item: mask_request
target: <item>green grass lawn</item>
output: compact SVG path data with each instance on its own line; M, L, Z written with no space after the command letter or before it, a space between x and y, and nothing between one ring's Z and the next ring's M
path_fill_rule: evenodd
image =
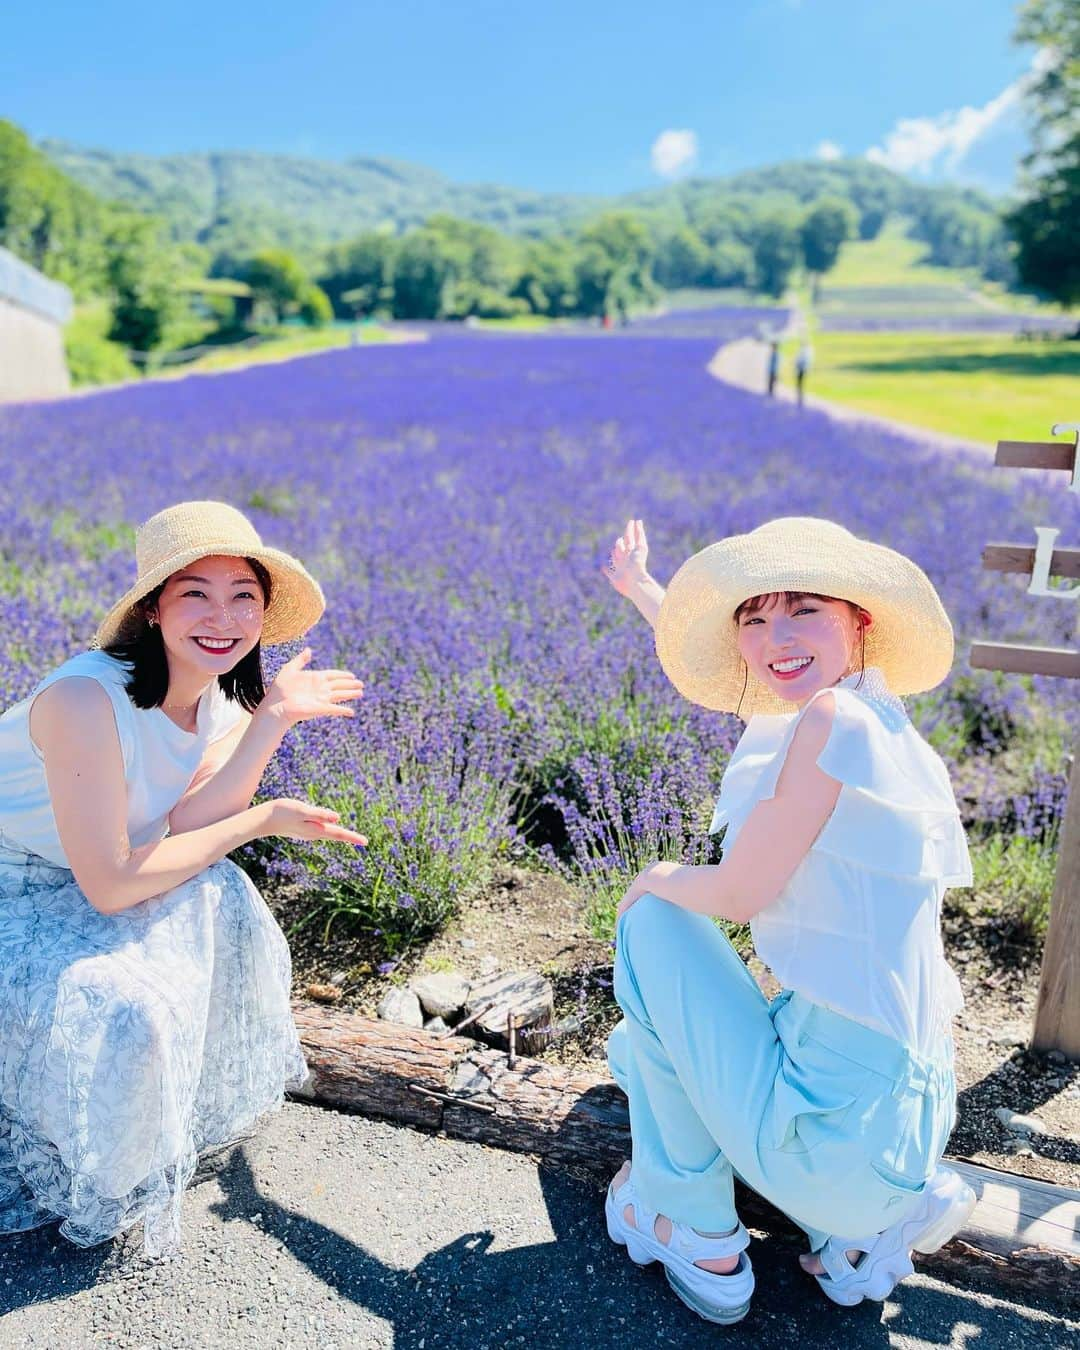
M962 290L969 279L966 273L930 265L922 261L928 249L924 243L908 237L906 221L893 218L886 222L876 239L867 241L853 240L843 245L839 260L824 280L823 295L827 296L834 290L848 288L915 287L946 288L954 292Z
M815 362L807 388L812 393L858 409L960 437L992 443L999 439L1045 439L1053 423L1080 419L1080 343L1067 341L1024 341L1005 335L965 335L930 332L851 334L818 332L814 337Z
M228 370L282 360L312 352L350 346L354 338L363 344L392 342L406 340L404 336L387 329L365 324L354 327L330 326L323 328L304 329L289 327L280 328L277 335L258 345L223 348L181 366L163 367L156 375L178 377L190 373Z

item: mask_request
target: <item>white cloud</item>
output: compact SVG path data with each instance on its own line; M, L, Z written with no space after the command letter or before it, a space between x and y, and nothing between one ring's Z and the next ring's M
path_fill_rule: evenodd
M819 142L814 152L816 157L825 161L834 161L842 158L843 154L842 148L834 142L826 139Z
M697 158L698 146L696 133L690 130L676 130L670 129L659 133L651 148L651 162L653 170L662 177L669 178L692 166Z
M949 175L956 171L976 145L997 128L1017 110L1026 88L1043 63L1037 55L1029 71L1007 86L995 97L980 107L965 106L933 117L902 118L885 136L882 144L873 146L866 151L866 158L898 172L928 175L937 172Z

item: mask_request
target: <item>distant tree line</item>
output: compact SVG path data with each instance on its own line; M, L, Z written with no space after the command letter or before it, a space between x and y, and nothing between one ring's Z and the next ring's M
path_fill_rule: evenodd
M720 183L694 179L622 198L619 206L583 220L569 214L557 229L549 208L540 227L512 232L440 211L407 228L379 228L331 245L299 244L295 226L239 204L199 242L185 237L163 201L161 217L104 200L63 172L14 125L0 119L0 244L107 310L102 336L119 351L143 352L218 339L290 319L314 325L361 316L407 319L617 316L653 303L665 291L733 288L779 298L799 272L816 280L832 270L845 239L874 239L889 215L903 215L927 249L927 261L946 267L971 269L1009 285L1018 280L1065 304L1080 303L1080 7L1072 0L1025 0L1015 38L1041 48L1042 59L1026 93L1036 136L1017 199L1003 208L975 190L919 186L866 161L790 163L746 172Z

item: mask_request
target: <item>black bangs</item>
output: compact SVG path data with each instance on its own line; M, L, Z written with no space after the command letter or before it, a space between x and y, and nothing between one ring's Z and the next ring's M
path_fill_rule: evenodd
M130 668L125 688L134 706L144 709L159 707L164 703L168 690L169 674L164 644L159 626L149 624L149 618L164 588L164 584L151 591L137 606L129 625L116 640L101 649ZM261 661L261 643L257 645L231 669L218 677L218 683L226 698L237 702L249 713L255 712L265 696L265 684ZM272 586L270 574L262 564L253 559L244 559L252 568L263 592L265 606L269 606Z

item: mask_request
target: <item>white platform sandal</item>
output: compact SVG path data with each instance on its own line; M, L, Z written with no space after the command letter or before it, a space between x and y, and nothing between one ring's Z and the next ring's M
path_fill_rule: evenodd
M664 1266L667 1280L680 1299L697 1314L708 1321L725 1325L739 1322L748 1312L754 1287L752 1267L745 1253L750 1241L749 1235L741 1222L732 1234L721 1237L704 1237L685 1225L673 1222L669 1244L662 1242L655 1234L656 1214L645 1209L638 1199L631 1178L616 1191L613 1184L609 1186L605 1206L608 1234L615 1243L626 1246L629 1257L637 1264L646 1265L659 1260ZM739 1264L730 1274L715 1274L696 1265L696 1261L721 1259L739 1255ZM632 1207L636 1228L625 1220L624 1209Z
M915 1207L907 1217L866 1242L830 1237L817 1254L826 1273L815 1276L824 1293L834 1302L843 1306L855 1306L865 1298L879 1301L887 1298L897 1283L913 1273L912 1250L927 1254L937 1251L964 1226L976 1203L976 1195L955 1171L939 1166L921 1194ZM865 1253L854 1267L848 1259L847 1249L862 1249Z

